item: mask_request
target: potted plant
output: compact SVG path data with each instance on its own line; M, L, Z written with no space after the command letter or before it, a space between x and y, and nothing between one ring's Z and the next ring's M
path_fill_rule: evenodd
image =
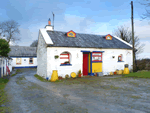
M80 69L78 72L78 77L81 77L82 74Z
M62 78L62 76L58 76L58 79L61 80Z
M67 75L66 73L65 78L68 79L69 77L68 73Z
M65 61L64 64L70 64L70 62L69 61Z
M54 56L56 60L57 59L60 57L57 55Z

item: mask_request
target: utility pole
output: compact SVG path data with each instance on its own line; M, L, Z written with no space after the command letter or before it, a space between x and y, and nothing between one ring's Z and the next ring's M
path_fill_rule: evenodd
M135 69L135 54L134 41L134 28L133 15L133 1L131 1L131 18L132 32L132 38L133 52L133 72L137 71Z

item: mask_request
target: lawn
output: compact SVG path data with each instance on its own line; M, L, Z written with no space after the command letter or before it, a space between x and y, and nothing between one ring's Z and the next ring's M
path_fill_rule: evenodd
M150 71L141 71L139 72L133 72L129 74L124 76L124 77L128 77L141 78L150 78Z
M6 85L9 80L8 79L0 78L0 113L5 113L6 109L9 109L3 105L5 105L5 102L9 101L7 99L7 95L5 93L4 89Z

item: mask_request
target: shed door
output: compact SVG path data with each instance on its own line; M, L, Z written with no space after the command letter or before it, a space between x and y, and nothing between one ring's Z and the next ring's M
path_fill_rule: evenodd
M83 53L83 73L84 77L86 75L88 75L88 54Z

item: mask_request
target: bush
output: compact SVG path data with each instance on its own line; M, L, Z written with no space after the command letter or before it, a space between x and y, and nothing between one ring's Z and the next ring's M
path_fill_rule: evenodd
M66 73L65 78L69 78L69 75L67 74Z

